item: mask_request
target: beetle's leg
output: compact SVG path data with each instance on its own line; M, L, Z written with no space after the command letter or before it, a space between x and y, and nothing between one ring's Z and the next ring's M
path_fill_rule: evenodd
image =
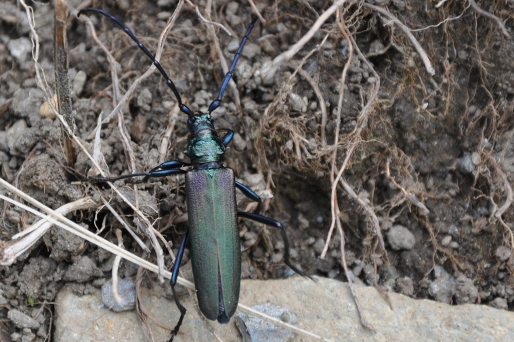
M91 8L87 8L79 11L77 17L86 12L95 12L105 16L114 21L117 25L123 29L125 33L131 37L133 41L137 43L138 47L151 59L153 63L165 79L168 86L174 94L178 102L179 108L181 111L191 117L195 114L184 104L183 104L180 96L174 84L168 76L160 64L155 58L148 50L135 36L122 22L115 17L104 11L100 9Z
M186 231L180 245L172 272L172 275L170 281L170 283L173 287L176 284L180 266L184 252L187 239L188 235L188 231Z
M238 216L245 218L270 226L280 229L281 234L284 241L285 250L284 259L285 264L291 268L292 270L301 275L310 278L311 280L315 280L311 276L295 267L289 260L289 244L287 236L285 230L281 222L275 220L258 214L246 212L238 212Z
M227 74L226 74L221 86L219 93L217 97L210 105L208 109L208 113L212 112L219 107L221 101L224 93L229 82L233 74L236 65L239 59L244 46L245 45L249 35L253 28L257 20L256 16L249 25L245 35L243 38L237 51Z
M177 160L169 160L171 161L167 161L153 168L149 171L150 173L156 170L160 169L164 170L177 169L185 166L189 166L192 164Z
M123 175L118 177L93 177L84 179L81 181L88 182L113 182L122 179L130 178L135 177L143 177L142 179L131 182L133 183L141 183L146 182L149 178L153 178L169 176L175 174L183 174L188 171L181 170L180 167L187 166L191 164L176 160L171 160L161 164L158 166L153 168L148 172Z
M235 133L231 130L227 130L229 131L223 136L222 141L222 143L226 148L231 141L232 141L234 134Z
M243 184L239 182L236 181L235 184L238 189L247 197L253 201L261 203L262 200L261 199L255 192Z
M186 313L186 309L181 304L176 293L175 288L179 271L180 266L184 252L187 239L188 235L188 231L187 230L181 242L173 268L170 283L176 305L179 310L181 314L178 322L171 333L171 337L168 342L172 342L174 337L178 332L183 320Z

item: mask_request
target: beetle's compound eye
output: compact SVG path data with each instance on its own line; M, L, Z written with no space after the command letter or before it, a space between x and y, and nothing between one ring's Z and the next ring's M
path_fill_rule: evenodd
M196 127L194 126L198 125L198 121L196 117L197 116L193 116L188 119L188 126L192 127Z

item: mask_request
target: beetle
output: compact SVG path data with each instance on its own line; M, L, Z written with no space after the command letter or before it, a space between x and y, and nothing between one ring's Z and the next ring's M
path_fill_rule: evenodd
M227 324L237 308L240 288L241 268L241 258L239 232L237 218L241 217L280 229L285 248L284 263L297 273L312 279L309 275L295 267L289 260L289 244L283 225L278 221L255 213L237 211L235 189L237 188L252 201L261 203L261 198L247 186L235 180L233 169L223 166L223 156L234 135L231 129L221 137L215 129L211 113L218 108L246 42L257 20L253 18L241 42L230 67L222 82L217 98L212 101L206 113L200 112L194 113L182 100L174 84L157 60L124 24L115 17L100 9L88 8L79 11L78 16L87 12L96 12L110 19L123 29L150 59L165 79L168 86L176 97L180 111L188 116L187 124L189 131L188 144L185 153L190 159L190 163L178 160L168 160L147 172L124 175L110 178L88 178L89 182L112 181L135 177L144 177L136 182L143 182L150 178L184 174L185 178L189 228L182 239L172 272L172 276L170 281L176 304L182 314L172 332L171 341L178 332L187 310L181 305L175 290L180 265L188 237L190 241L193 273L200 311L206 318Z

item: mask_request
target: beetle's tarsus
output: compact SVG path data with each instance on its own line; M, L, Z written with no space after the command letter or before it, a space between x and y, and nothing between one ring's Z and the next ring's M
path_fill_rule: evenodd
M185 316L187 310L185 308L180 302L177 295L174 284L171 286L176 305L179 310L181 314L181 315L178 322L174 328L171 333L171 338L170 336L169 342L173 341L174 336L176 336L179 330Z

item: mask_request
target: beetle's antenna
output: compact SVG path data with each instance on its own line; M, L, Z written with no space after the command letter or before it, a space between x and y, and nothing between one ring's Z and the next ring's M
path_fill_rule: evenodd
M107 17L113 21L124 30L124 32L132 38L132 40L136 42L138 46L153 62L153 63L165 79L168 86L172 91L177 99L180 111L190 116L194 115L190 108L185 105L182 101L180 96L174 84L169 77L160 64L155 58L148 50L135 36L122 22L115 17L100 9L92 8L86 8L78 12L77 17L80 17L81 14L87 12L94 12L98 13Z
M217 97L210 105L208 109L209 114L219 107L224 93L229 82L233 74L236 65L239 59L244 46L258 18L254 17L248 28L244 37L243 38L237 51L227 74L226 74L221 86L219 93Z

